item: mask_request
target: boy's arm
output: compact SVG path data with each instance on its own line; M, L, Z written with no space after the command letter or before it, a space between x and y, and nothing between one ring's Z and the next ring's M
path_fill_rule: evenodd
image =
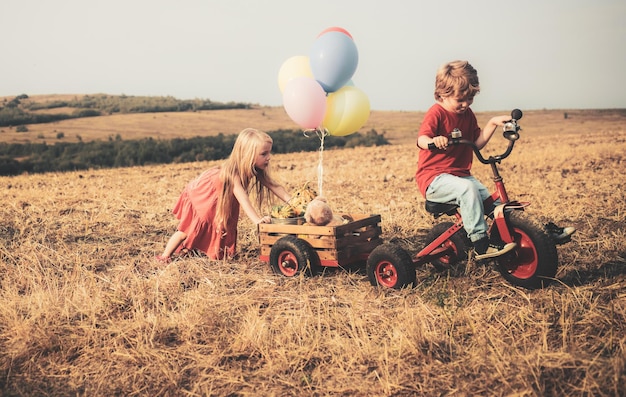
M503 126L508 120L509 122L512 116L495 116L489 120L485 127L482 129L480 134L475 143L478 149L482 149L486 145L493 135L496 130L498 126Z
M418 137L417 146L421 149L428 150L428 145L433 142L437 148L444 150L448 147L448 138L444 136L436 136L432 138L426 135L421 135Z
M444 150L448 147L448 137L437 135L437 131L439 120L437 113L431 108L425 115L419 130L418 133L417 145L419 149L428 150L428 145L432 143L438 148Z

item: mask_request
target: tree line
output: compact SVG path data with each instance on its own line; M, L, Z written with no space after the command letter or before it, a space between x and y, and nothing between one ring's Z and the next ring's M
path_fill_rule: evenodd
M33 173L58 172L92 169L138 166L154 164L183 163L197 161L205 161L225 159L230 155L236 136L220 134L215 136L182 139L160 140L149 138L138 140L122 140L119 135L106 141L96 141L72 143L59 142L52 145L44 143L0 143L0 175L5 176ZM304 135L300 130L279 130L268 132L274 140L273 153L307 152L319 150L320 142L317 136ZM329 149L362 146L377 146L390 144L386 138L372 129L364 134L357 133L342 137L328 136L324 138L324 148Z
M10 100L5 98L0 104L0 127L19 126L29 124L47 123L74 118L93 117L118 113L144 113L167 112L178 112L225 109L243 109L252 108L250 104L234 102L223 103L219 102L214 102L208 99L180 100L170 96L162 97L134 96L121 95L117 96L101 94L97 95L87 95L69 100L59 100L43 102L32 101L25 93ZM38 110L66 108L73 109L67 113L37 113Z

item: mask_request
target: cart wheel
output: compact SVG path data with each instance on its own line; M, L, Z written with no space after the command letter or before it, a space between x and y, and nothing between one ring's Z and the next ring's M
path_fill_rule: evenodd
M366 269L370 283L374 286L381 286L394 289L400 289L407 286L412 286L416 280L416 275L412 260L408 253L402 248L396 245L387 243L378 246L371 252L367 260Z
M447 249L447 253L431 261L431 263L437 271L444 271L448 269L459 262L466 260L468 255L468 247L467 242L470 240L465 237L464 233L461 229L453 235L440 246ZM453 222L444 222L434 226L426 237L425 247L432 242L448 229L453 226Z
M281 238L271 248L269 259L272 270L277 274L281 274L287 277L293 277L303 273L308 276L315 275L319 268L319 257L309 243L294 236L289 235Z

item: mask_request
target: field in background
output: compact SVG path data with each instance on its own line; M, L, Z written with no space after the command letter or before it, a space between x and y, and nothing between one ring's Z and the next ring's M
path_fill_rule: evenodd
M410 396L419 395L620 396L626 388L626 212L624 179L626 138L623 112L619 111L561 111L527 111L522 121L522 137L501 168L510 196L532 202L527 214L542 222L550 221L579 228L572 242L559 248L560 264L556 283L544 290L530 292L508 285L494 268L471 262L442 274L428 266L417 269L418 287L398 292L372 288L363 272L338 270L313 278L286 279L272 274L268 266L258 260L258 236L247 218L240 221L239 259L219 263L200 257L182 258L165 267L153 261L177 225L169 210L185 184L215 162L10 177L0 177L0 214L0 388L4 395L177 395ZM416 252L435 221L425 212L414 182L416 155L414 132L422 114L408 112L374 112L364 130L385 131L393 146L324 151L323 193L337 212L380 213L384 237ZM158 129L166 137L183 136L183 131L237 132L247 126L294 129L281 108L253 109L247 115L224 111L177 114L115 116L87 119L75 131L85 139L120 134L125 140ZM275 176L293 190L306 181L316 181L317 153L296 153L272 156ZM487 147L487 154L499 152L507 145L498 133ZM475 175L491 188L489 168L476 163ZM62 129L70 140L72 120L41 128ZM14 133L5 129L0 141ZM482 124L490 114L478 114Z
M53 123L28 125L28 132L16 132L14 127L0 127L0 142L46 142L51 145L58 141L71 142L97 140L105 140L119 136L125 140L138 139L151 137L155 139L189 138L197 136L216 135L220 133L235 134L247 127L252 127L267 131L283 129L290 130L300 129L288 116L282 107L256 107L252 109L219 110L190 112L178 112L123 114L65 120ZM623 131L626 109L604 110L528 110L524 110L523 124L525 131L551 135L572 132L584 134L602 131ZM386 137L394 143L406 143L413 142L424 112L394 111L379 111L373 110L361 133L373 129L380 133L385 132ZM40 103L58 100L70 100L76 96L34 96L30 98ZM512 109L505 109L500 112L485 112L477 114L481 126L495 114L509 114ZM51 111L71 113L72 109L57 108ZM60 141L57 137L60 132L64 136Z

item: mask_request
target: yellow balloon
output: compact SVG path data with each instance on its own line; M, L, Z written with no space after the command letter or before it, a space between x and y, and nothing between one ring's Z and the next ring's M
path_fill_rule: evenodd
M313 74L310 65L309 56L293 56L285 61L280 68L278 75L278 83L281 94L283 92L286 84L291 80L298 77L308 77L313 78Z
M322 126L327 130L330 135L337 136L345 136L357 132L366 122L370 113L370 103L366 94L358 88L354 86L345 86L334 92L327 95L327 107Z

